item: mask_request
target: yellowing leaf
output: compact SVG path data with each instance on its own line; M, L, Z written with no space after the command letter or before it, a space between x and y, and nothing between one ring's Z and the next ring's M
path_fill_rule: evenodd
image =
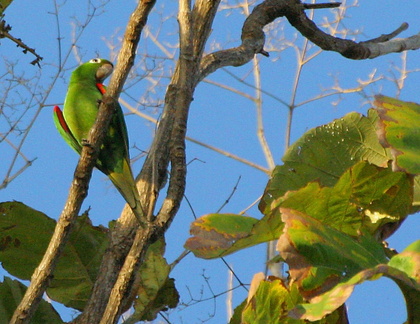
M343 279L365 269L374 267L378 264L388 262L381 245L371 235L362 235L357 240L316 220L296 210L281 208L282 218L285 223L284 234L280 237L277 247L281 255L289 266L290 275L298 284L302 293L305 298L312 298L329 290Z
M420 174L420 134L419 130L420 118L420 105L415 103L403 101L380 95L375 96L375 105L380 118L378 123L379 127L378 135L380 140L384 147L390 147L394 158L394 162L397 169L405 171L412 174Z
M199 218L191 224L190 234L195 235L188 239L184 247L190 250L197 256L203 258L216 258L233 252L242 248L264 242L273 238L272 232L267 228L264 230L258 229L258 231L254 228L259 220L250 217L232 214L209 214ZM260 224L259 227L264 226Z

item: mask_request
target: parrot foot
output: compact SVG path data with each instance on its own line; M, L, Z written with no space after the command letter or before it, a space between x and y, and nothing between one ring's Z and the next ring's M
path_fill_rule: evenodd
M91 147L91 144L88 139L82 139L81 142L82 146L86 146Z

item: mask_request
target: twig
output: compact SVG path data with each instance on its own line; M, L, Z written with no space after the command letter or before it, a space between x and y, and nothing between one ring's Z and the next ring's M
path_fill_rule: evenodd
M333 2L335 3L330 3L312 4L314 3L308 4L303 4L304 9L319 9L334 8L339 7L341 4L341 2Z
M233 159L244 164L268 174L272 173L269 169L262 166L253 162L238 156L234 154L211 145L198 140L188 136L185 136L186 140L206 148ZM120 103L133 113L153 123L157 123L156 119L142 112L137 110L131 106L124 100L120 98Z
M42 57L36 53L35 49L31 48L24 43L23 43L21 39L17 38L16 38L8 32L12 29L10 25L6 24L5 20L0 20L0 38L8 38L12 41L16 43L19 47L23 48L23 53L25 54L28 52L32 53L36 58L36 59L29 63L33 65L38 65L39 68L40 66L40 61L44 58Z

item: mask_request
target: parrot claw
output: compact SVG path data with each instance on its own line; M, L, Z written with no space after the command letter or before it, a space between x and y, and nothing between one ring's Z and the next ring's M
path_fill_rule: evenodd
M82 146L86 146L91 147L91 144L88 139L82 139L81 142Z

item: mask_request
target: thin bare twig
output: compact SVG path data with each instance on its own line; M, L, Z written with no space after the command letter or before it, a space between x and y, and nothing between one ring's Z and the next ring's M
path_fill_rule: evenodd
M9 33L12 28L5 21L0 19L0 39L3 38L7 38L16 43L19 47L23 48L23 52L25 55L28 51L36 57L32 62L31 60L30 64L39 66L40 68L40 63L43 58L32 48L26 45L21 39L17 38L16 38Z

